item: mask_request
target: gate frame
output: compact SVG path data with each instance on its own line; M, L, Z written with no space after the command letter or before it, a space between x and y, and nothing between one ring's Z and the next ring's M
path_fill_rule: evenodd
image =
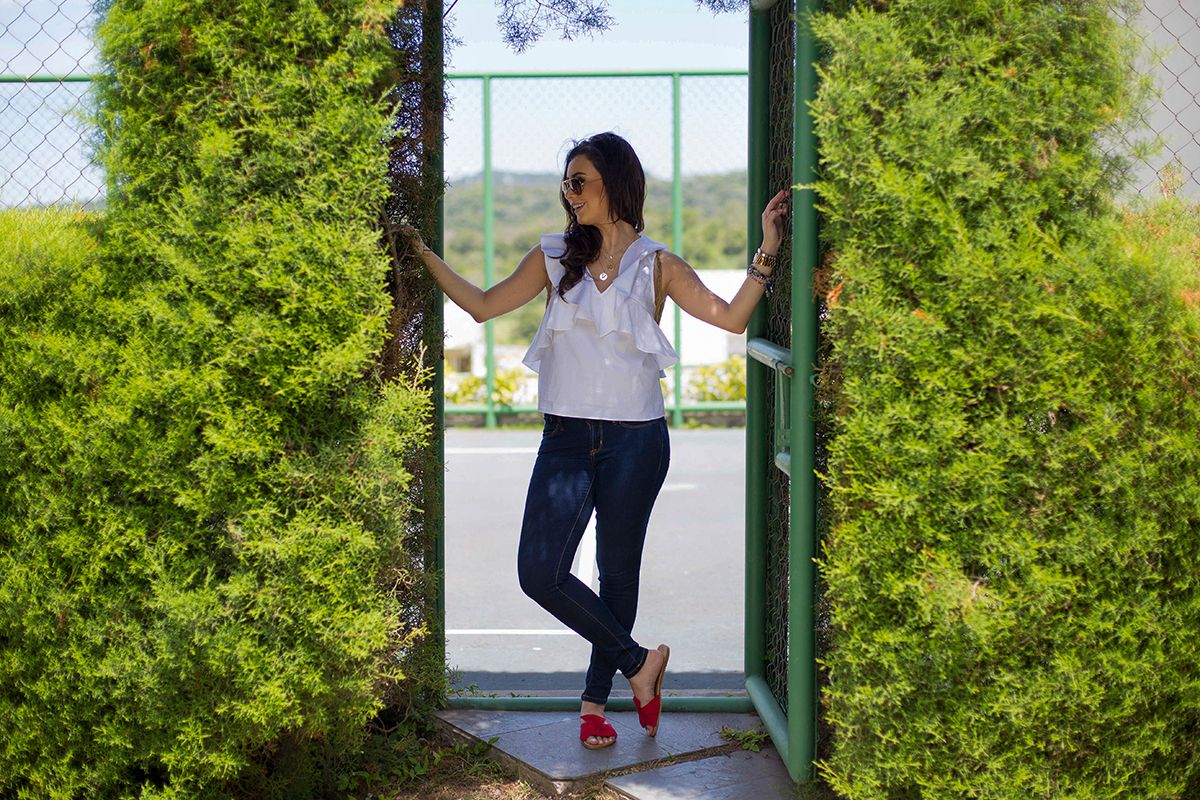
M745 680L748 694L794 780L803 783L812 778L817 738L818 690L816 683L815 625L817 528L816 432L813 418L817 355L818 306L812 299L812 273L821 265L815 192L810 188L816 177L817 143L809 105L816 97L816 46L803 21L820 9L820 0L797 0L794 90L791 280L792 351L765 340L767 308L758 307L747 330L748 361L761 365L747 370L746 473L746 569ZM767 527L766 522L768 471L774 467L790 477L787 709L771 691L765 678L766 634ZM777 189L768 184L771 148L770 110L771 35L769 13L773 1L752 3L750 26L750 126L748 176L748 239L757 247L761 242L761 210ZM775 370L776 411L773 459L768 457L766 406L768 369Z

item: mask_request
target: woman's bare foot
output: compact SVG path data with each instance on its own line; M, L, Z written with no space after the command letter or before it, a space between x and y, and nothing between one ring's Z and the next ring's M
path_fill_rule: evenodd
M605 714L604 705L583 701L581 709L580 716L594 714L603 717ZM588 746L597 748L608 745L615 741L616 737L607 737L589 736L586 741Z
M629 679L634 696L643 706L652 701L655 695L655 688L665 660L665 656L661 649L648 650L646 662L636 675Z

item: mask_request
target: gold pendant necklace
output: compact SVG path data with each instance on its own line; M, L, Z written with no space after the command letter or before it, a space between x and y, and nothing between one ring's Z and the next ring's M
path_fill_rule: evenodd
M608 279L608 270L613 268L614 262L614 251L607 252L608 266L598 274L598 280L603 281Z
M608 279L608 274L606 270L599 273L598 278L600 281L604 281ZM613 264L613 256L611 252L608 255L608 268L611 268Z

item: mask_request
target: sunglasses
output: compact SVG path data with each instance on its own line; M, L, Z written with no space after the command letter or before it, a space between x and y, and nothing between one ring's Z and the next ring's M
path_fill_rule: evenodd
M573 193L578 195L581 194L583 186L588 183L601 180L600 178L592 179L587 179L577 176L562 181L561 185L562 193L565 195Z

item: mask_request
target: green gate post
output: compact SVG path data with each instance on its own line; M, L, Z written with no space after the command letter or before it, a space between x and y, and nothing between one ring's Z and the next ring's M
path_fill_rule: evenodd
M774 701L764 679L766 617L767 533L766 509L768 476L767 427L764 411L766 405L767 373L748 357L747 364L745 498L745 578L744 671L747 690L773 739L778 743L781 736L786 736L786 723L781 714L770 714L768 710ZM768 13L751 10L749 36L747 245L750 252L761 244L761 212L771 195L768 183L770 150L770 26ZM746 330L747 340L763 337L767 327L767 310L764 302L754 312Z
M425 325L426 340L437 343L433 372L434 444L436 468L429 471L425 479L435 481L436 492L426 492L426 497L435 496L434 508L425 508L424 524L434 528L431 546L425 557L426 568L437 572L436 619L432 621L435 635L445 637L445 469L444 437L445 423L444 392L444 356L442 350L444 323L444 295L435 284ZM427 140L443 142L444 109L444 53L442 0L429 0L422 22L423 56L422 73L432 77L423 86L422 101L426 115L425 124L436 129ZM443 145L426 151L424 178L426 185L444 186L444 154ZM444 200L440 194L436 206L435 230L431 247L440 258L444 253Z
M821 265L815 192L809 188L792 189L792 349L795 374L792 384L792 461L790 503L791 530L789 544L790 562L789 635L791 652L788 663L790 751L787 758L793 775L809 780L815 755L817 713L815 615L817 537L815 456L816 450L814 403L817 354L817 307L812 297L812 274ZM809 105L815 98L817 53L807 22L819 10L820 0L797 0L797 16L793 170L794 186L809 186L816 180L817 142Z
M483 119L483 223L484 245L484 290L491 288L494 282L494 262L495 254L494 231L494 192L491 145L491 76L484 76L482 89ZM490 428L498 427L494 400L495 386L494 321L490 319L484 323L485 337L485 408L485 427Z
M682 142L681 119L681 77L679 72L672 74L673 110L673 169L672 192L672 251L681 258L684 258L683 243L681 149ZM683 423L682 400L682 369L681 312L678 305L673 304L674 344L679 358L674 367L674 379L672 427L679 429Z
M815 633L814 628L816 532L815 426L813 415L817 313L811 298L812 271L820 264L816 209L812 190L793 190L791 201L792 221L791 273L792 351L763 340L766 329L765 308L759 307L748 328L746 510L746 689L794 780L806 783L812 776L816 739ZM789 513L787 708L783 708L765 680L767 547L766 504L770 471L778 468L790 476ZM761 242L761 210L777 188L768 185L771 149L770 117L771 27L769 10L752 9L750 24L750 117L748 191L748 241L752 248ZM815 177L816 143L808 105L816 95L815 48L805 22L819 8L819 0L797 0L795 103L793 122L793 183L810 185ZM767 442L766 395L767 371L755 361L773 370L776 383L775 442Z

